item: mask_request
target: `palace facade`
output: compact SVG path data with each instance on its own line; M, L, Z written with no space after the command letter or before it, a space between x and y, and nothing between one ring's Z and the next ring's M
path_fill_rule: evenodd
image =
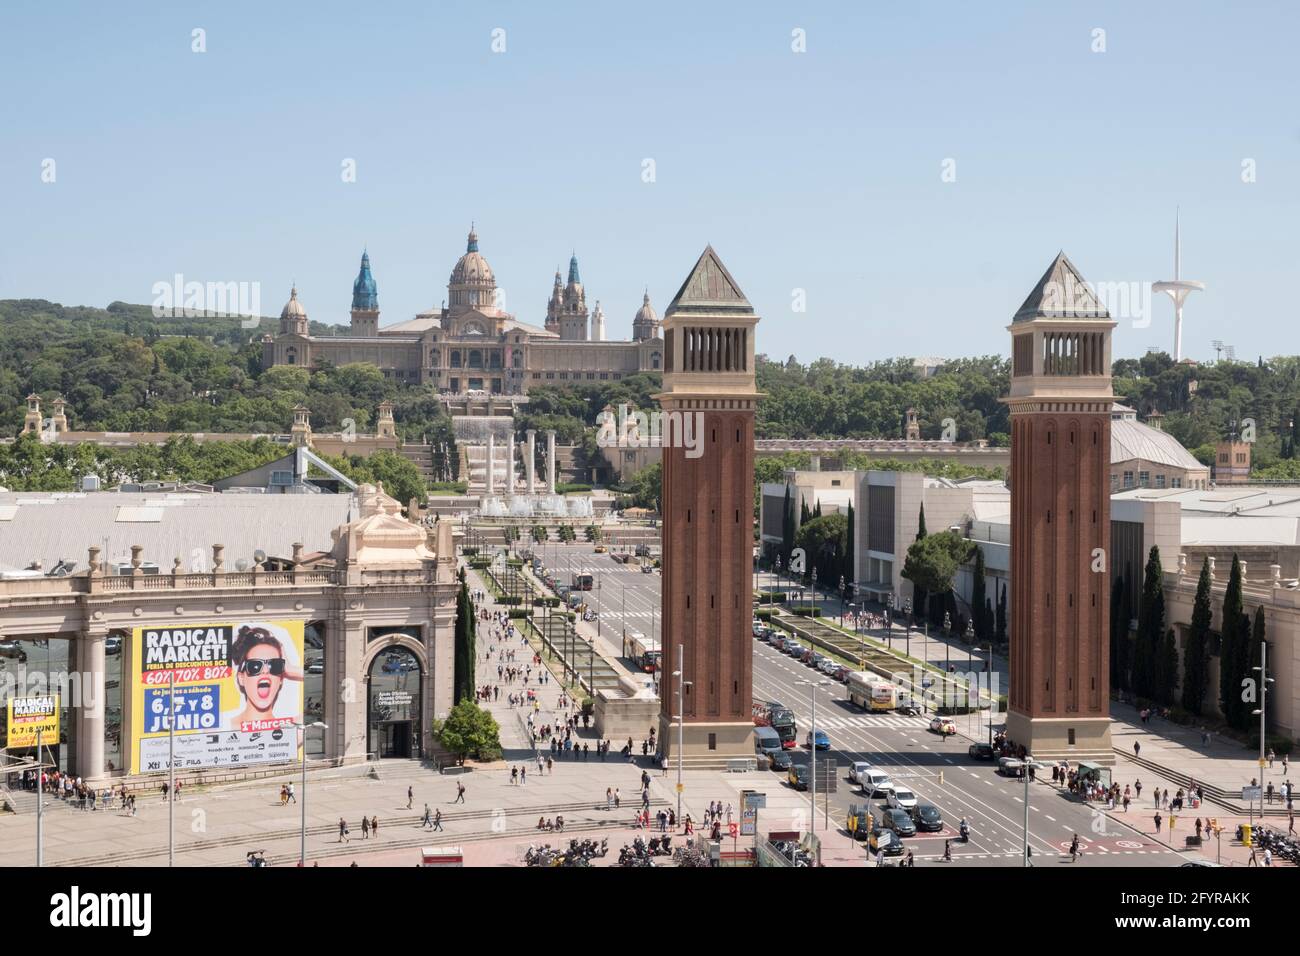
M647 293L633 320L631 341L605 341L605 318L598 301L590 312L576 257L570 259L567 282L557 270L542 326L522 322L499 307L501 301L493 271L479 250L477 233L470 230L466 251L451 270L446 303L406 321L380 328L378 293L368 254L363 252L359 274L354 282L348 334L316 337L310 333L308 314L294 287L280 317L279 334L263 338L265 365L298 365L370 363L400 381L433 385L445 394L476 393L523 396L534 383L613 381L643 371L660 371L664 359L660 322Z

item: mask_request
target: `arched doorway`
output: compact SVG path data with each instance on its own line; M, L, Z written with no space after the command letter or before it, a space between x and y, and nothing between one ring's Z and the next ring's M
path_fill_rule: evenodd
M419 659L411 649L395 644L379 652L371 663L368 684L368 738L367 751L381 758L404 758L421 757L421 707L423 674Z

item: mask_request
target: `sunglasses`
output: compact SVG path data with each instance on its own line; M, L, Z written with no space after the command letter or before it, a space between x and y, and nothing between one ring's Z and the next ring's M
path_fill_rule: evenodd
M252 676L256 676L262 673L263 669L269 669L270 674L274 676L281 676L285 673L286 661L282 658L274 659L250 659L243 662L240 667L240 672Z

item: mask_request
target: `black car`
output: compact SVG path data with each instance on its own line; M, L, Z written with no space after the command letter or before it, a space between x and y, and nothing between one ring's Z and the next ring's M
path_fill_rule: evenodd
M792 763L789 770L787 779L789 784L795 789L799 791L804 791L808 790L811 777L809 765L805 763Z
M782 749L783 750L770 751L767 755L770 761L770 769L779 772L788 772L793 764L792 758L790 753Z
M918 830L906 810L896 809L886 809L881 813L880 824L882 828L894 831L899 837L914 836Z
M919 804L912 810L912 817L918 831L931 832L941 831L943 827L943 822L941 814L938 808L929 804Z
M972 759L981 760L992 760L995 756L995 752L992 746L986 743L972 743L968 749L968 754Z

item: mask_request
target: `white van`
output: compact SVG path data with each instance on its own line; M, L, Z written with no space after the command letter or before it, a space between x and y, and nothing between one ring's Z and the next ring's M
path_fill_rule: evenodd
M874 793L876 797L884 797L894 789L894 785L888 774L876 769L870 769L859 773L858 778L863 794L869 797Z

